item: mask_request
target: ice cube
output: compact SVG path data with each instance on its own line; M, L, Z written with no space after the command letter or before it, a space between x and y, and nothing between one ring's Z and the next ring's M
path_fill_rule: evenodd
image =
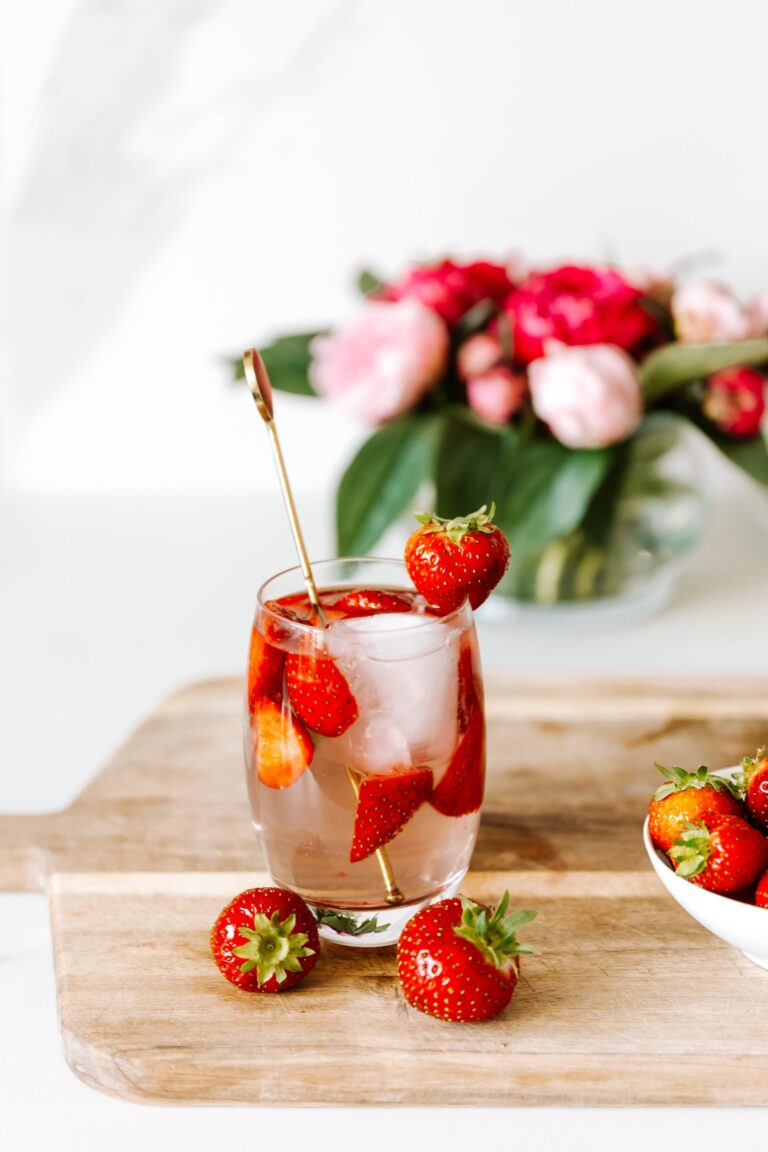
M389 771L399 766L411 766L412 760L408 740L396 724L388 716L365 709L357 699L362 712L357 720L342 736L326 740L326 750L337 762L363 773L375 773Z
M457 672L458 638L455 629L436 619L404 613L389 613L373 616L337 621L331 626L328 645L358 702L361 718L348 731L355 742L355 751L370 763L389 759L405 745L408 749L410 762L416 763L447 758L455 747L457 732Z

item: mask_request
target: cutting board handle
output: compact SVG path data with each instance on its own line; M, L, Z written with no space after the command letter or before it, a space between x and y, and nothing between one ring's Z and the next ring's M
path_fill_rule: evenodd
M48 864L47 844L50 825L55 815L0 815L0 891L38 891L45 887Z

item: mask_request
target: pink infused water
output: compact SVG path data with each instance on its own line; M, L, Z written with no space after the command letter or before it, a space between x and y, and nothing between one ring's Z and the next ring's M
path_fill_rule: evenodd
M246 766L253 816L273 881L301 894L319 916L324 935L341 943L378 945L396 939L403 924L421 906L455 892L467 870L478 831L484 776L485 752L482 689L476 635L469 605L442 617L431 612L422 597L407 587L403 565L386 561L335 561L315 566L328 626L322 628L295 572L273 579L260 592L251 651L246 732Z

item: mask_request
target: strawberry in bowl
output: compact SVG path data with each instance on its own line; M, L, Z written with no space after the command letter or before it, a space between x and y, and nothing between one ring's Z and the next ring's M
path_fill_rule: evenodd
M743 780L741 769L735 767L714 772L702 767L695 773L685 774L675 768L675 786L662 800L678 796L676 813L670 807L666 814L673 818L675 835L665 851L659 842L659 826L668 831L664 821L659 824L657 796L652 800L643 830L644 842L650 862L657 876L670 895L698 922L715 935L738 948L756 964L768 969L768 838L756 824L742 798ZM739 806L737 811L719 810L731 808L731 800ZM713 786L713 780L722 780L724 787ZM696 783L690 785L690 777L696 778Z

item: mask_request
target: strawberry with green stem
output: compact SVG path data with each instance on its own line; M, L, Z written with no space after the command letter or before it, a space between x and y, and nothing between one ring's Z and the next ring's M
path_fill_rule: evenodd
M423 1013L448 1021L480 1021L496 1016L509 1003L519 977L521 954L533 952L529 946L518 942L516 932L534 919L537 912L526 909L508 913L509 893L505 892L496 910L461 896L440 901L420 911L406 925L398 943L397 964L401 986L407 1002Z
M655 764L665 781L655 792L649 806L649 835L655 846L667 853L687 822L706 820L723 815L743 816L744 806L739 797L737 786L730 780L713 774L703 764L693 773L676 766L671 767Z
M678 875L707 890L724 895L736 893L752 885L768 867L768 840L747 821L737 816L719 816L707 822L687 822L668 852Z
M301 981L316 963L320 948L316 921L306 903L295 893L277 887L264 887L243 891L223 909L213 925L210 941L213 957L220 971L230 982L244 991L274 993L288 990Z
M411 580L430 605L442 613L454 611L468 598L473 609L479 607L504 575L509 562L509 545L502 531L492 522L496 507L493 503L488 511L486 504L468 516L446 519L433 515L417 514L416 518L422 526L411 535L405 546L405 563Z
M757 752L755 757L743 757L741 764L741 770L737 778L737 783L742 789L746 805L750 818L764 831L768 831L768 756L765 748L761 747Z

